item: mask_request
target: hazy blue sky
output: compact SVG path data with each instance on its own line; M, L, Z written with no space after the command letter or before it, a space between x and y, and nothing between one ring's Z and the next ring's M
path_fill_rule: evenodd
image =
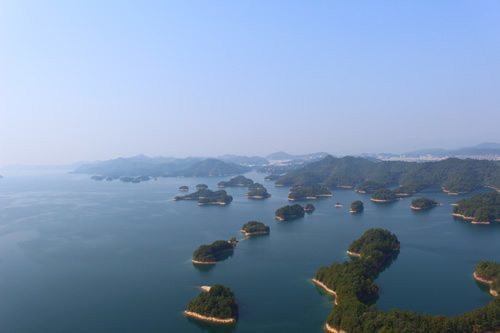
M387 151L396 152L428 147L460 147L487 141L500 141L500 0L330 1L113 1L0 1L0 164L21 163L61 163L139 154L183 156L190 155L216 155L225 153L264 154L279 150L295 153L317 151L348 153Z

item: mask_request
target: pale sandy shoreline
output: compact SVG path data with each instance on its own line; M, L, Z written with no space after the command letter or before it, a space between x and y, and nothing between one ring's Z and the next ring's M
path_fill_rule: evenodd
M334 303L336 305L338 305L338 297L337 293L333 290L329 288L324 284L320 281L314 278L312 278L311 281L316 285L330 294L334 295L335 296Z
M184 313L185 316L196 319L213 323L222 324L232 324L236 322L236 318L223 318L211 317L205 316L195 312L185 310Z
M345 252L350 256L355 257L361 257L361 254L359 253L348 251Z
M479 224L486 225L491 224L490 221L474 221L474 217L471 217L456 213L452 213L452 216L455 217L460 218L466 221L472 221L469 223L474 224Z
M380 203L386 203L395 201L397 200L388 200L378 199L370 198L370 201Z
M489 280L481 277L476 273L478 272L474 272L473 275L474 279L479 282L490 286L490 290L489 291L492 296L496 297L499 295L497 291L491 288L492 283L493 285L493 280Z
M341 329L337 329L331 326L327 323L325 325L325 329L327 332L334 333L347 333L347 332Z
M241 229L240 228L240 231L245 237L249 237L259 235L266 235L270 233L268 230L268 232L264 231L258 232L246 232L245 230Z
M192 259L191 261L193 264L210 265L215 265L216 263L216 261L200 261Z

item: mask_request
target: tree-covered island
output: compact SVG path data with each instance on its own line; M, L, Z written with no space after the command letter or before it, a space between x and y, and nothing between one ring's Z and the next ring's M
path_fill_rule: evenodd
M355 187L357 188L354 190L359 193L365 194L368 193L372 193L376 191L385 187L384 185L374 181L365 181Z
M179 187L179 191L184 192L185 192L189 191L189 187L185 185Z
M259 183L254 183L248 187L248 191L247 196L250 199L265 199L270 197L271 196L268 192L266 187Z
M234 324L238 317L238 306L235 300L234 293L228 288L221 285L215 285L206 289L209 291L203 291L194 299L189 303L184 313L187 317L218 324Z
M197 200L199 205L226 205L232 203L233 197L227 194L226 190L220 190L214 191L207 189L200 189L195 192L185 195L180 195L175 197L174 200L178 201L183 200Z
M435 200L428 198L421 197L416 199L412 200L410 207L413 210L419 211L422 210L428 210L432 208L437 206L439 204Z
M276 210L275 214L275 218L280 221L288 221L304 217L305 213L304 209L301 205L297 204L293 204L295 205L287 205L280 208Z
M496 222L500 222L500 193L496 192L489 192L487 193L483 193L458 201L454 207L452 215L461 219L469 221L474 224L488 224Z
M254 184L254 181L242 175L240 175L233 178L232 178L228 181L221 181L217 184L219 188L232 187L248 187L253 184Z
M266 235L270 233L270 229L269 226L265 225L264 223L256 221L249 221L242 226L240 231L245 235L243 236L249 237L257 235Z
M196 190L203 190L208 189L208 185L204 184L197 184L196 186Z
M335 295L335 305L326 322L325 328L328 332L337 333L361 333L365 332L394 333L406 332L410 333L484 333L497 332L500 327L500 298L496 297L487 305L479 309L454 317L423 315L414 312L395 309L385 312L378 310L375 304L379 289L374 281L383 270L389 267L400 251L399 241L395 235L386 230L378 229L370 229L361 238L353 242L348 249L358 258L340 264L336 263L319 269L313 281L316 285L330 293ZM476 267L475 279L482 277L491 286L490 282L498 277L498 266L494 263L482 264Z
M397 200L397 196L396 195L392 190L385 188L377 190L373 193L370 200L373 202L382 203L392 202Z
M288 196L288 200L292 201L299 200L312 200L317 199L321 197L332 197L332 192L326 187L321 185L316 184L312 185L299 185L292 187Z
M352 202L350 209L350 213L359 213L363 212L364 208L364 205L362 201L358 200Z
M315 206L313 204L309 203L305 205L304 210L306 213L310 214L314 212L315 210Z
M224 260L228 257L233 254L235 245L232 242L223 240L217 240L211 244L199 246L198 249L193 252L192 259L193 264L214 264L218 261Z

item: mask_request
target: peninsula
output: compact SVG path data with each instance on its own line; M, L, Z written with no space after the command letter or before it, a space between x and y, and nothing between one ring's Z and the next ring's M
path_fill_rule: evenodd
M500 310L500 298L496 297L487 305L474 311L453 317L423 315L413 312L396 309L386 312L378 310L374 305L378 297L378 287L374 281L383 270L389 267L399 254L400 244L396 236L387 230L381 229L370 229L365 232L362 237L352 243L348 250L359 258L342 263L336 263L319 269L313 281L319 287L335 295L335 306L325 322L325 329L329 332L341 333L362 332L401 332L424 333L439 333L447 331L457 333L484 332L496 332L499 326ZM494 296L498 296L499 270L500 265L496 263L480 263L476 268L475 279L490 286L490 293Z
M218 284L205 289L194 299L189 303L184 313L188 317L195 319L218 324L234 324L238 317L238 306L235 300L234 293L228 288Z
M452 215L455 217L460 218L467 221L471 221L472 224L488 224L498 222L500 222L500 193L496 192L486 192L488 193L483 193L458 201L454 207Z

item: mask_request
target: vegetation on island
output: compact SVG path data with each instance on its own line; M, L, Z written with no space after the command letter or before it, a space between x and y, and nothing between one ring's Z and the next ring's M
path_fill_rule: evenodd
M427 210L432 208L438 205L438 204L439 203L434 200L429 198L428 198L423 197L412 200L411 204L411 208L415 210Z
M203 190L208 189L208 185L204 184L197 184L196 186L196 190Z
M497 295L500 294L500 264L493 262L481 262L477 264L474 275L477 280L488 283L490 287L490 293L495 296L499 296Z
M235 300L234 293L228 288L222 285L217 284L210 287L209 291L203 291L187 305L186 311L192 312L208 318L229 319L238 319L238 306Z
M377 332L397 333L401 332L422 333L448 333L495 332L500 328L500 298L496 297L485 307L451 318L440 316L422 315L414 312L394 309L387 312L379 311L375 305L379 288L373 280L396 259L400 250L400 244L395 235L386 230L374 229L367 231L362 237L351 244L348 250L362 255L357 258L343 263L335 263L330 266L319 268L314 281L321 286L335 292L336 296L336 304L327 319L327 324L329 328L348 333Z
M350 208L350 212L353 213L359 213L363 212L364 208L364 205L362 201L358 200L357 200L353 202L352 203Z
M248 192L247 194L248 198L255 199L265 199L270 197L271 196L268 192L266 187L259 183L254 183L248 187Z
M376 191L385 187L384 185L377 182L368 180L363 182L357 186L356 187L356 192L363 193L371 193Z
M326 187L321 185L315 184L313 185L297 185L291 188L290 192L288 196L288 200L295 200L316 199L319 197L332 197L332 192Z
M281 221L287 221L296 219L304 217L305 213L304 209L301 205L297 204L293 204L295 205L287 205L280 208L275 211L275 218Z
M268 234L270 233L270 227L261 222L255 221L249 221L242 226L241 231L243 233L247 236L257 235Z
M314 212L315 210L315 206L313 204L309 203L305 205L304 210L306 213L310 214Z
M397 200L397 196L396 195L392 190L385 188L376 191L372 194L371 199L372 201L381 202L391 202Z
M179 187L179 191L180 191L184 192L189 191L189 187L185 185Z
M478 223L482 222L485 223L500 222L500 193L496 192L486 192L488 193L483 193L458 201L453 211L454 216L460 217Z
M232 254L234 250L234 246L232 243L225 240L217 240L211 244L198 246L200 247L193 252L192 259L193 261L201 263L214 263L221 260L225 259Z
M426 189L445 189L452 192L469 192L487 186L500 188L500 164L494 161L450 158L435 162L426 162L422 163L397 161L376 161L358 157L349 157L337 158L328 156L321 160L307 164L295 170L289 172L276 180L277 186L288 186L322 184L329 188L340 186L356 186L368 181L377 183L385 186L398 185L402 187L397 193L406 195Z
M254 182L253 180L241 175L240 175L233 178L232 178L228 181L221 181L218 183L218 187L222 188L229 187L248 187L255 183Z
M185 195L180 195L175 197L174 200L178 201L183 200L197 200L199 205L211 205L209 204L218 205L226 205L232 202L233 198L232 196L227 194L226 190L220 190L214 191L207 189L200 189L193 193Z

